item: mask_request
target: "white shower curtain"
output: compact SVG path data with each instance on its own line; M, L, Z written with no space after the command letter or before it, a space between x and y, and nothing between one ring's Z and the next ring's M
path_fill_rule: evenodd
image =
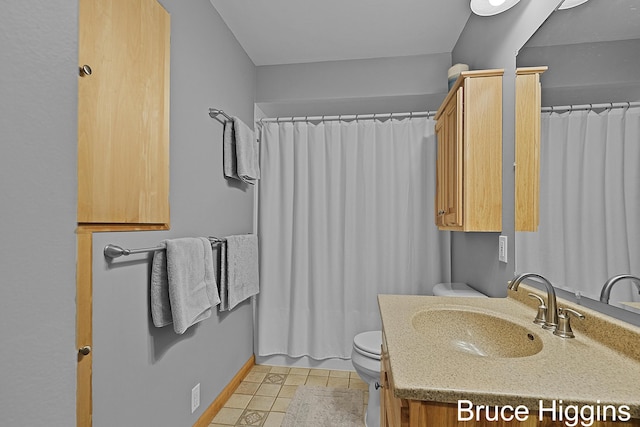
M308 356L314 359L350 358L353 336L360 332L380 328L377 293L409 294L428 293L434 283L448 279L450 274L449 233L439 233L434 225L435 153L434 120L425 118L402 119L345 121L264 123L261 132L261 180L259 185L260 291L258 302L258 355Z
M517 240L518 271L539 272L547 277L556 285L598 300L603 283L611 276L624 273L640 275L640 106L600 111L583 111L543 113L541 139L541 177L540 224L538 233L518 233ZM611 295L611 301L640 301L630 281L617 284Z

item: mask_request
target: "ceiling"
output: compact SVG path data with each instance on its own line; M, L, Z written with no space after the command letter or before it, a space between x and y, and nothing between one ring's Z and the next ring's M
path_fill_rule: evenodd
M256 66L356 59L393 57L451 52L471 13L468 0L395 0L391 2L383 0L210 0L213 5ZM528 47L640 38L640 0L591 0L578 7L554 12L544 24L544 32L539 32L527 42ZM567 25L567 22L576 22L580 25Z
M210 0L213 5L256 66L269 65L417 55L451 52L470 15L469 0L395 0L391 2L383 0Z

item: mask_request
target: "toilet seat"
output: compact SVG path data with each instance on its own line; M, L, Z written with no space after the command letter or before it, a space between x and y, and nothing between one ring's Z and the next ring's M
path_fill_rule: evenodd
M366 357L371 358L379 361L381 357L381 350L382 340L381 331L369 331L358 334L354 338L353 343L353 347L356 352Z

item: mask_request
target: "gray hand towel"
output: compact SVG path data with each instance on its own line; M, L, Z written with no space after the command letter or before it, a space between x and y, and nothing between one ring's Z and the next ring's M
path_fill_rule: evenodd
M233 117L234 128L234 132L236 143L237 174L240 179L246 183L250 184L254 184L259 177L259 150L256 138L254 132L243 122L238 117Z
M237 172L236 149L236 141L234 133L234 123L232 119L224 122L223 139L223 168L225 177L230 178L239 179Z
M226 264L223 258L221 262L226 266L226 275L221 277L221 290L222 300L219 310L224 311L231 310L241 302L250 297L259 293L258 250L258 243L256 235L227 236L226 248L223 248L222 254L224 257L226 251Z
M166 246L166 255L156 251L152 267L151 294L151 306L154 325L158 327L173 323L175 332L182 335L190 326L211 316L211 308L220 302L217 290L211 245L208 239L200 237L175 239L163 242Z
M173 322L169 297L169 291L166 261L166 254L164 250L154 251L152 265L150 291L151 313L154 326L161 327L171 324Z
M223 142L223 167L225 177L237 179L249 184L254 184L259 177L259 148L253 131L243 122L238 117L233 117L232 120L226 121L224 125Z

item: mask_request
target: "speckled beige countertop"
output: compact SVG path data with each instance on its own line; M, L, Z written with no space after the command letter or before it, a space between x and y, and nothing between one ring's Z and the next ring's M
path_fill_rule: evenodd
M571 319L576 339L563 339L532 323L536 313L537 302L526 298L531 289L522 284L518 292L510 291L508 298L465 298L393 295L379 295L378 299L396 397L409 399L455 403L461 399L470 400L476 405L524 405L533 410L538 410L539 400L543 400L545 407L562 399L564 405L612 405L628 405L632 418L640 418L640 328L609 318L587 308L576 306L558 299L558 305L576 308L586 316L586 320ZM484 357L458 350L446 345L433 345L426 335L412 328L412 319L419 312L440 307L465 308L495 315L530 329L544 346L539 353L529 356L512 358ZM446 325L433 324L433 330L446 334ZM610 342L616 349L609 347Z

